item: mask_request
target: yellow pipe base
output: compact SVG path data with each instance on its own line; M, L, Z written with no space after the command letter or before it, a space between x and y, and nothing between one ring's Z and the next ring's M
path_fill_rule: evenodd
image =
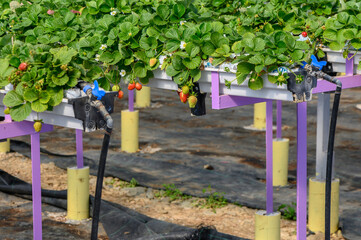
M266 127L266 103L264 102L260 103L258 103L254 104L254 125L253 123L254 128L261 130L265 129Z
M138 151L139 147L138 133L139 131L139 112L138 110L131 112L128 110L123 110L121 113L121 149L122 151L130 153L134 153Z
M143 108L150 107L151 99L151 88L149 87L143 86L141 90L136 92L136 101L135 106L139 108Z
M288 183L288 170L289 148L289 139L285 138L281 138L283 139L273 139L273 186L286 186Z
M74 220L81 220L89 218L89 167L86 167L79 169L76 166L71 168L67 168L67 182L68 186L67 195L67 218Z
M314 232L325 232L324 223L325 225L325 185L326 185L325 181L316 180L315 178L309 178L309 201L308 216L309 214L308 225L309 229ZM335 178L332 182L331 203L331 219L330 234L334 233L338 230L339 220L339 188L340 180Z
M281 215L280 212L275 212L268 215L267 215L266 211L262 210L259 210L261 211L256 212L255 219L255 240L280 240L280 219Z
M6 141L4 141L0 142L0 153L6 153L10 152L10 139L6 139Z

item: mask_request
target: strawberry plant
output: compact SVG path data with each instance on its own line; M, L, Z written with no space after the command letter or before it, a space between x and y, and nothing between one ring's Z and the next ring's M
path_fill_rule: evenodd
M262 0L94 0L48 0L18 1L0 0L0 88L12 83L13 90L7 93L3 103L9 107L12 118L17 121L25 119L32 111L39 112L50 110L60 103L66 90L75 86L78 80L90 82L97 80L103 89L119 91L117 87L121 81L128 85L128 89L140 88L142 84L146 84L154 77L153 71L159 68L165 71L181 89L188 88L188 92L182 90L181 101L186 102L189 96L195 96L193 89L194 83L200 79L207 61L211 62L213 66L232 63L237 65L235 79L225 81L229 88L234 80L241 85L247 78L249 88L255 90L262 89L264 79L279 85L287 83L287 76L279 68L287 69L292 72L302 61L309 61L311 55L316 54L320 57L324 56L323 47L326 46L334 50L344 49L345 58L352 49L360 49L361 3L355 0L285 0L269 0L266 5ZM192 97L190 107L196 103Z

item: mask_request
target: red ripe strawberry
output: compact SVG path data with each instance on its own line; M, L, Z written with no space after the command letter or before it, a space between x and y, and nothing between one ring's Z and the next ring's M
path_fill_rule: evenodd
M186 103L189 95L187 94L182 93L184 92L180 92L179 95L181 102Z
M24 62L20 64L18 68L20 71L25 71L27 69L28 65L28 64Z
M305 32L302 32L302 36L305 37L307 37L308 33L307 35L307 32L303 31Z
M135 85L135 87L138 91L142 89L142 86L138 81Z
M124 94L122 90L119 90L118 94L118 98L121 99L122 99Z
M129 83L128 86L128 90L133 90L135 87L135 82L131 82L133 83Z

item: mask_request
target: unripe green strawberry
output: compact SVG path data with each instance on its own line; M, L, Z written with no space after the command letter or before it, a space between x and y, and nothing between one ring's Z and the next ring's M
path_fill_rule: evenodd
M40 132L42 127L42 125L41 121L35 121L34 126L33 124L34 129L36 132Z
M112 90L112 91L117 92L121 89L120 88L119 85L113 85Z
M155 65L157 62L157 58L151 58L149 62L150 67L156 66Z
M11 109L7 108L4 110L4 114L7 114L5 115L10 114L10 110Z
M184 94L188 94L189 92L189 87L188 86L184 86L182 87L182 91Z
M191 95L188 99L189 106L190 108L194 108L195 107L197 102L197 98L196 97L192 95L192 97Z

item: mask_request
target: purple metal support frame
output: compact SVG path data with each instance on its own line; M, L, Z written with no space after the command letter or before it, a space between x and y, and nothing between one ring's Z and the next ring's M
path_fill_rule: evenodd
M31 135L31 148L32 170L32 192L33 214L33 239L38 240L42 239L42 217L41 194L41 180L40 157L40 133L35 133Z
M267 214L271 214L273 211L273 110L273 103L270 99L266 103L266 190L267 194L266 207Z
M354 59L353 54L349 54L347 58L346 59L346 68L345 73L346 71L346 76L353 76L354 72Z
M278 100L277 101L277 136L276 134L277 138L277 139L281 139L282 137L282 101Z
M297 240L306 240L307 228L307 102L297 103Z
M129 90L128 93L128 103L129 111L132 112L134 111L134 90Z
M212 109L224 109L234 107L247 105L256 103L265 102L265 99L236 96L226 95L220 95L219 90L219 73L217 72L212 72L211 76L212 80Z
M83 156L83 131L78 129L76 129L76 142L77 160L77 168L80 169L84 167Z
M31 135L31 147L32 169L32 191L33 213L33 240L42 240L42 225L41 202L41 181L40 158L40 133L44 132L48 132L53 130L53 126L45 124L43 124L41 132L35 132L33 125L33 122L26 121L18 122L11 122L11 118L7 118L4 122L0 123L0 139L4 139L27 135Z

